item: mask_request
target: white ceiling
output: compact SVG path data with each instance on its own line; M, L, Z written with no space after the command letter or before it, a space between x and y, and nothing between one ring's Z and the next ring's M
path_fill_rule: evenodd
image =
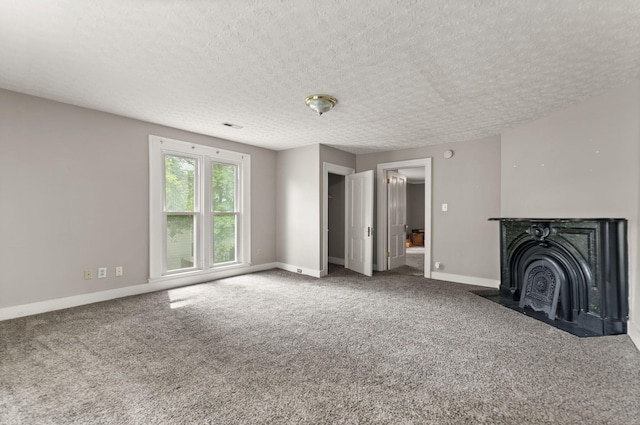
M321 142L355 154L481 138L534 119L640 77L640 0L491 0L343 0L172 0L0 0L0 87L112 113L277 150ZM320 117L304 106L306 95L327 93L339 99L337 107ZM223 126L224 121L244 127L240 130Z

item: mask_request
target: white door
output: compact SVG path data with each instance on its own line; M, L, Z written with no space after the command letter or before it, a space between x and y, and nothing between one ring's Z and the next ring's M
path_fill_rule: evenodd
M349 175L345 177L345 189L346 207L345 211L346 227L345 250L345 267L368 276L372 276L373 250L373 203L374 181L374 172L370 170L363 172Z
M388 231L388 269L393 269L402 266L406 264L406 233L407 229L406 222L406 195L407 191L406 182L406 177L394 171L387 171L387 189L388 223L387 227Z

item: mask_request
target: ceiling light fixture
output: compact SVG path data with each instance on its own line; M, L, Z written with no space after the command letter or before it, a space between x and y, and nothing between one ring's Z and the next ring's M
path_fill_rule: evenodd
M337 99L328 95L319 94L308 96L305 100L306 105L320 115L332 109L337 103Z

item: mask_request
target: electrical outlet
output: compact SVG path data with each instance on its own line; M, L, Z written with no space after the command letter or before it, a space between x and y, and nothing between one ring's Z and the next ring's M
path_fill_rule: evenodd
M115 276L118 277L123 276L123 266L117 266L115 270Z
M302 273L302 269L298 268L297 271L297 273Z
M99 268L98 269L98 278L106 278L107 276L107 268L105 267L101 267Z
M435 267L436 269L440 269L442 267L442 263L440 262L435 262Z
M444 203L442 205L442 210L443 212L447 212L448 210L448 204Z
M84 271L84 279L87 280L91 280L92 278L92 271L88 269Z

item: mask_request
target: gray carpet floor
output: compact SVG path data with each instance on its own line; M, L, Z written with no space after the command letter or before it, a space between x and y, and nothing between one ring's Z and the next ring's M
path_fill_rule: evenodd
M416 254L407 252L406 257L406 264L409 268L414 269L416 275L422 276L424 271L424 254L422 253Z
M627 336L578 338L508 309L472 293L475 287L425 279L411 274L406 268L377 274L368 279L336 266L325 279L314 279L279 270L274 270L13 320L0 322L0 424L571 424L640 424L640 353Z

